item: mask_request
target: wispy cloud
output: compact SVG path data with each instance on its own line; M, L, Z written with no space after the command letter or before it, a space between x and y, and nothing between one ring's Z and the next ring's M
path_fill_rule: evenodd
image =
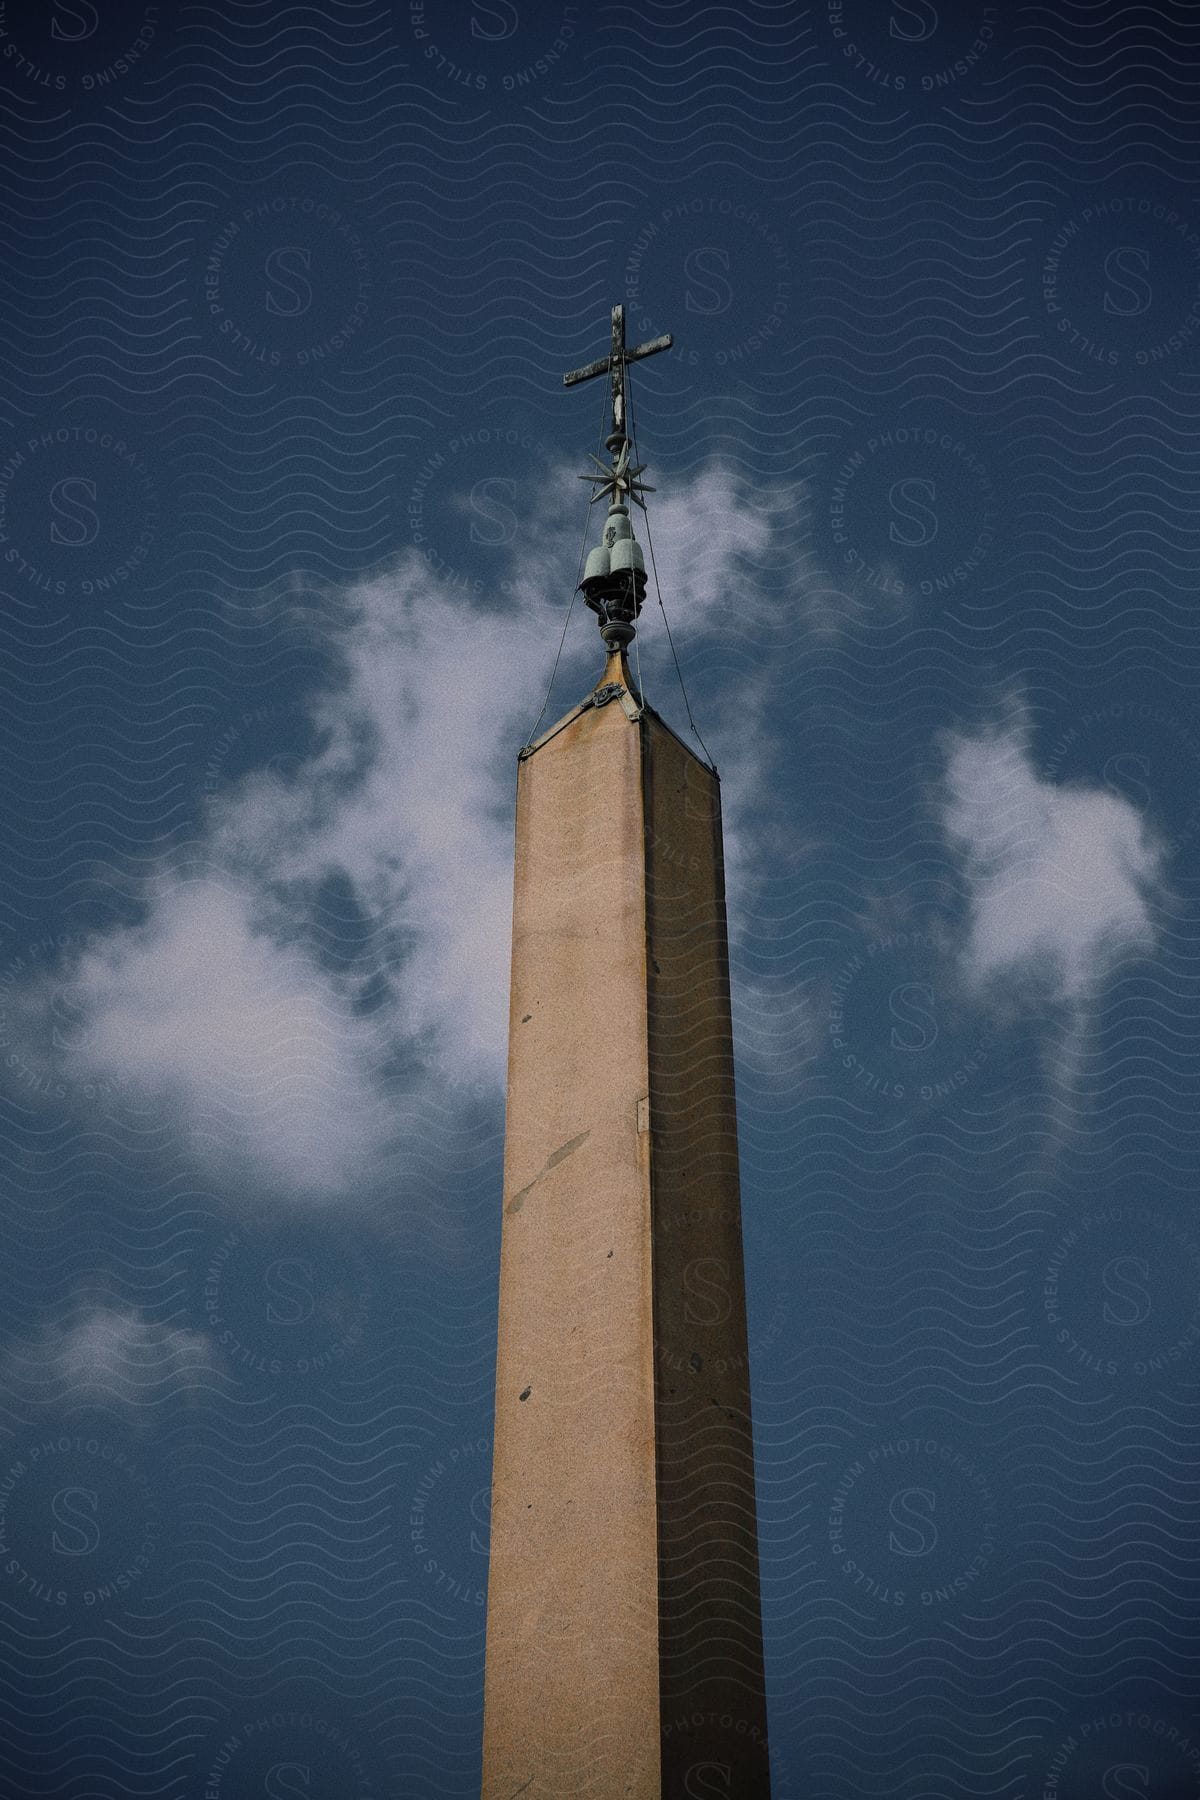
M50 1326L32 1340L9 1348L0 1367L0 1384L9 1397L55 1408L84 1406L122 1413L127 1423L151 1425L156 1407L179 1400L210 1385L219 1371L211 1343L202 1333L153 1323L135 1307L104 1302L77 1308L72 1323Z
M545 689L579 545L576 532L548 502L529 530L536 558L516 542L504 606L475 604L409 552L384 576L322 600L333 668L310 704L316 749L282 780L276 770L253 771L208 808L199 874L172 870L140 891L140 921L108 932L22 996L26 1008L68 982L80 1027L60 1054L70 1079L119 1083L125 1095L168 1116L223 1180L251 1180L284 1198L313 1201L341 1195L384 1170L393 1175L410 1147L397 1100L436 1107L500 1095L505 1068L515 754ZM732 594L746 621L757 603L754 568L770 556L783 512L768 496L749 494L726 468L708 468L670 494L653 516L657 557L686 653L728 630ZM749 793L770 751L750 676L731 679L725 698L739 720L726 739L718 716L709 742L726 749L726 794ZM602 668L598 633L579 604L546 722L582 696ZM348 915L356 925L353 957L333 954ZM730 843L734 867L749 851L741 833ZM567 492L565 473L544 490Z
M1089 996L1121 955L1152 950L1157 939L1152 905L1163 889L1165 855L1146 822L1129 800L1107 791L1045 782L1036 774L1025 724L1020 718L978 736L954 735L948 742L941 824L961 859L969 906L969 927L963 953L963 970L975 986L1018 980L1071 1003Z

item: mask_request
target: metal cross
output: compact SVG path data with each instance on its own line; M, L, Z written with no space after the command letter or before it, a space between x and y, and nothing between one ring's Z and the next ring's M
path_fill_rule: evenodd
M620 303L612 308L612 339L610 354L563 376L564 386L570 386L605 373L611 373L613 435L625 438L625 365L673 346L673 336L668 333L626 350L624 308Z

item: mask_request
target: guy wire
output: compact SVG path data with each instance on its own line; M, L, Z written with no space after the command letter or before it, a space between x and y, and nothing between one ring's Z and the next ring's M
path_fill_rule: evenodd
M582 573L590 527L591 511L591 501L589 497L585 511L584 524L576 574L576 582L570 597L559 643L542 707L522 748L527 748L533 740L548 707L574 603ZM597 443L598 450L603 446L605 417L608 401L608 392L602 383L603 401Z
M643 503L647 539L658 602L663 619L690 726L699 743L710 766L715 769L716 765L695 723L683 678L661 592L653 544L648 503ZM626 398L629 414L629 430L634 462L641 460L637 446L635 414L632 398L632 383L626 366Z

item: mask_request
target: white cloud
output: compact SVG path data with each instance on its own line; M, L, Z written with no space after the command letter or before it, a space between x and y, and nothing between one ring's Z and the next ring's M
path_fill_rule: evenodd
M209 1341L202 1333L154 1324L134 1307L104 1304L87 1307L70 1325L50 1327L29 1343L9 1349L1 1371L5 1391L33 1402L56 1407L83 1404L118 1410L149 1425L156 1407L196 1392L213 1381L218 1369Z
M382 1102L373 1090L372 1071L382 1053L341 988L306 956L265 929L261 897L252 889L221 886L215 881L164 884L155 892L144 924L115 934L83 955L73 970L74 999L87 1024L68 1056L72 1074L101 1082L114 1077L143 1102L160 1103L175 1112L195 1145L208 1153L225 1179L258 1173L280 1192L320 1191L362 1171L384 1148L386 1124Z
M1043 782L1035 771L1023 722L1019 720L978 736L956 735L950 738L941 811L943 829L962 858L970 912L963 968L974 984L985 984L1020 974L1070 1002L1087 997L1122 953L1151 951L1157 941L1151 905L1162 887L1164 853L1134 805L1111 792Z
M319 747L285 783L269 770L251 774L208 807L202 876L173 872L142 891L143 921L108 933L22 997L46 1002L68 982L80 1028L61 1054L67 1080L119 1084L126 1099L165 1111L223 1180L250 1178L293 1200L338 1197L385 1169L394 1183L413 1144L413 1107L443 1114L465 1097L498 1097L505 1071L515 755L545 690L578 551L577 516L568 533L559 501L544 500L526 539L517 539L507 598L479 607L410 551L387 575L323 600L321 611L337 669L310 705ZM771 555L784 513L777 497L750 494L726 468L708 468L665 498L652 517L659 569L685 656L728 639L731 614L752 624L756 602L752 566ZM740 676L726 686L730 730L707 718L709 746L727 754L725 797L748 795L768 753L752 679ZM587 691L603 668L598 630L579 600L544 728ZM363 926L363 944L351 966L336 966L327 951L348 902ZM562 496L578 485L561 471L541 491ZM643 616L647 644L661 633L652 601ZM730 860L735 871L747 847L731 832ZM675 679L664 647L642 670L658 665Z

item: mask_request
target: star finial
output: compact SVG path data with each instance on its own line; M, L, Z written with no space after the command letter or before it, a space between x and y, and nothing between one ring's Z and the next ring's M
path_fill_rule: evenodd
M581 474L578 478L596 483L596 490L591 496L591 504L608 497L614 505L630 498L645 511L645 504L641 493L657 491L653 486L642 482L638 478L648 465L642 463L629 468L630 445L625 441L611 468L594 455L590 457L599 472Z

